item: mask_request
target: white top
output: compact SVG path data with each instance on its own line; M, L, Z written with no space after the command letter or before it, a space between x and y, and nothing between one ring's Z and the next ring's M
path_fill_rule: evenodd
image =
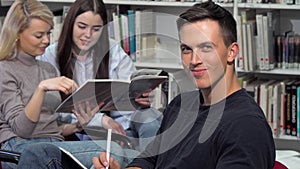
M112 39L109 39L110 47L109 70L109 79L116 79L129 80L131 75L136 69L131 59L124 51L117 42ZM79 86L83 84L86 80L90 79L94 79L93 74L93 62L91 54L85 61L76 60L75 65L75 72L74 77L79 80L76 80ZM57 57L57 42L47 47L45 52L42 56L36 57L39 59L51 63L55 68L59 77L60 75L59 67ZM111 113L111 117L122 125L125 130L129 128L130 119L133 112L123 111L115 111ZM97 113L93 119L89 122L88 126L102 126L102 119L103 113ZM72 114L72 122L77 122L76 116Z

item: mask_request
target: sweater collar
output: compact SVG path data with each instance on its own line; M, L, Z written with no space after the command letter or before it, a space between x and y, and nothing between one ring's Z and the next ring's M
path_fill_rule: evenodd
M24 51L19 51L17 57L17 59L21 61L23 63L28 66L32 66L37 64L37 59L36 61L35 57L23 52Z

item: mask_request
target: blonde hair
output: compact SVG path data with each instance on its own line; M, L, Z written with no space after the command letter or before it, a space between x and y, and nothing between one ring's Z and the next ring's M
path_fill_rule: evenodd
M25 29L29 27L31 19L35 18L40 19L48 23L53 28L54 25L53 20L53 14L47 6L36 0L16 0L11 6L5 18L1 32L0 37L0 60L7 60L15 58L17 53L17 48L18 34L25 30Z

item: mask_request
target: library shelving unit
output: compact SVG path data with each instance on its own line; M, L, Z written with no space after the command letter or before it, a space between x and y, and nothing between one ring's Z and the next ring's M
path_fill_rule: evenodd
M278 23L277 27L273 22L273 32L277 35L285 35L285 31L286 32L293 30L295 34L300 34L300 13L299 8L300 10L300 5L290 4L289 5L285 4L276 4L268 3L264 4L258 3L240 3L237 5L238 13L239 15L241 11L250 10L254 10L256 14L260 13L269 12L274 12L276 18ZM272 80L277 80L281 81L285 79L296 79L300 80L300 67L286 68L278 68L275 64L275 68L270 70L259 70L258 68L251 71L246 71L237 67L238 74L245 74L250 73L257 77ZM276 148L279 149L288 149L293 150L300 151L300 141L299 136L294 136L284 135L282 136L274 136L275 140ZM260 44L263 46L266 44ZM269 97L269 101L271 100ZM300 106L299 104L296 106ZM299 121L296 123L300 123Z
M161 21L156 22L158 34L166 34L172 37L171 39L176 39L177 32L173 16L177 15L197 2L174 2L133 0L103 0L109 6L113 6L114 10L120 10L124 6L131 9L137 9L141 8L146 9L150 9L156 12L160 12L164 14L168 14L167 17L163 15ZM276 11L279 13L280 23L280 27L278 31L282 33L288 30L293 30L300 35L300 5L275 4L269 3L265 4L259 3L241 3L236 0L232 3L222 3L221 5L229 9L234 15L236 18L240 11L249 9L259 11ZM177 52L171 54L177 56L173 59L156 57L138 62L135 63L138 68L157 68L166 69L173 72L178 70L182 70L182 66L179 57L179 52L177 51ZM272 70L262 71L261 70L245 71L237 68L238 73L252 73L258 76L264 76L272 79L288 77L295 78L300 78L300 69L296 68L292 69L284 69L276 68ZM292 149L300 151L300 139L296 137L286 137L275 138L277 149ZM62 7L62 5L67 5L75 1L73 0L40 0L48 5L51 9L57 9ZM178 50L171 44L173 48L168 51ZM173 24L169 25L171 21ZM170 21L169 18L173 18Z

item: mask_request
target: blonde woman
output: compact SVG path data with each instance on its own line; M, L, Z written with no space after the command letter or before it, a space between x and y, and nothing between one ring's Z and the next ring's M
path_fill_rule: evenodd
M50 41L49 37L53 24L53 15L49 8L36 0L16 0L10 8L5 19L1 34L0 45L0 70L1 74L0 83L0 141L2 149L20 152L25 148L31 144L39 142L50 142L69 151L87 166L91 166L91 159L93 155L97 155L101 149L99 145L105 146L104 142L95 143L91 141L81 142L62 142L65 136L81 130L80 121L76 123L59 126L57 122L58 114L54 112L55 108L60 104L61 100L60 92L66 94L70 94L73 90L77 88L77 84L71 79L64 77L56 77L56 70L51 64L36 60L36 56L43 54ZM87 113L92 116L98 111L99 107L84 110L79 113ZM2 168L15 168L16 164L2 163Z

